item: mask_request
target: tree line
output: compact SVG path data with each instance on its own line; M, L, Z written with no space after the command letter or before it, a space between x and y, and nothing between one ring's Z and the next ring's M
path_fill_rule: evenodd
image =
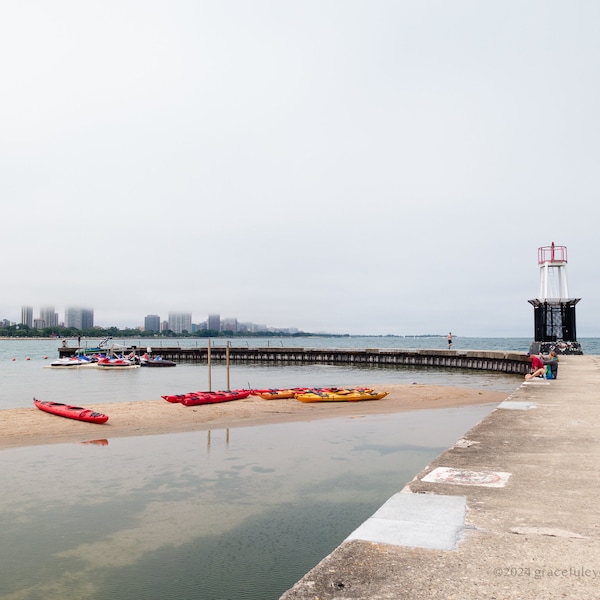
M75 338L79 337L92 338L104 337L125 338L181 338L185 337L196 338L221 337L302 337L316 335L304 332L289 333L279 331L243 332L235 332L231 330L217 330L203 329L192 333L185 330L180 333L176 333L171 330L165 330L161 332L149 331L143 331L139 329L110 327L106 328L96 327L89 329L81 329L56 326L39 329L22 324L0 327L0 337L29 338L43 337L48 338L54 337L59 338Z

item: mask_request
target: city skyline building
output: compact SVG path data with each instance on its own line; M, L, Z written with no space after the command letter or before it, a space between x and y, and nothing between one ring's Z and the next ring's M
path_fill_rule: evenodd
M58 317L56 312L54 306L45 306L40 309L40 319L44 324L42 328L54 327L58 325Z
M220 331L220 325L221 323L220 318L220 314L210 314L209 316L208 314L207 325L207 329L210 330L216 331Z
M222 320L221 330L226 331L231 331L235 333L237 333L238 329L238 322L237 318L226 318Z
M161 332L161 327L160 316L151 314L152 315L146 315L144 321L144 330L147 331Z
M175 333L182 333L186 331L191 334L192 324L192 317L191 313L169 313L168 320L169 325L169 329Z
M69 328L73 328L81 330L88 329L92 329L94 325L94 309L78 307L67 307L65 310L65 327Z
M21 324L25 325L30 328L33 326L33 306L23 306L21 313Z

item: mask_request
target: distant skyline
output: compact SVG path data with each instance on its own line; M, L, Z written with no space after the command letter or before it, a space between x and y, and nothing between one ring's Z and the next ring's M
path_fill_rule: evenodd
M223 317L218 313L213 313L195 318L191 312L181 312L169 311L166 317L153 313L142 316L139 323L135 325L118 326L114 323L98 323L95 317L94 307L66 307L61 311L49 304L39 307L26 304L20 308L21 317L17 320L9 319L0 315L0 320L7 320L18 324L22 323L34 328L36 321L51 321L50 327L62 324L66 327L75 327L80 329L91 328L90 322L95 326L106 328L115 326L122 329L129 328L134 329L145 328L147 324L151 323L154 330L159 331L162 323L167 322L171 330L178 332L185 330L192 331L192 325L199 325L206 324L207 329L219 329L220 325L224 324L228 326L232 323L242 327L250 325L257 329L290 330L298 329L294 326L276 327L248 320L241 320L236 317Z
M600 58L600 2L440 0L316 1L175 0L161 3L105 0L102 4L56 0L50 3L9 2L4 4L1 36L0 93L0 196L3 200L1 317L18 322L22 305L93 306L97 324L133 328L143 324L144 315L191 311L195 316L213 313L312 332L409 335L430 332L489 337L533 335L533 310L527 301L538 294L537 248L554 242L569 247L569 290L577 299L577 336L600 336L600 291L598 235L600 184L600 81L597 76Z

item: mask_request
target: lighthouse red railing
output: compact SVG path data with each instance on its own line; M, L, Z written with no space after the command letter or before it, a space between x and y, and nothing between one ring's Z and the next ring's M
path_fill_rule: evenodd
M547 246L538 248L538 264L543 264L548 262L553 263L567 263L567 246L557 246L552 242L551 246Z

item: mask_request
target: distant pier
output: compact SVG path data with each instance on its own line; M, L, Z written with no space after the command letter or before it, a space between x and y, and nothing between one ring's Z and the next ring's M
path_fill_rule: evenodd
M312 348L236 347L210 346L210 358L212 362L253 363L296 364L326 364L366 366L407 366L453 368L491 371L512 374L526 374L530 368L530 362L525 353L494 351L425 349L332 349ZM209 347L155 347L152 354L180 363L204 363L208 361ZM131 352L142 354L145 350L132 346L118 350L125 355ZM58 348L60 357L71 356L78 348Z

